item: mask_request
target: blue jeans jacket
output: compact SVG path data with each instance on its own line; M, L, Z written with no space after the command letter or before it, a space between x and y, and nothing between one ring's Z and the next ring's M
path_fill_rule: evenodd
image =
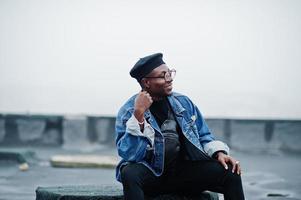
M135 119L133 115L135 99L137 95L134 95L122 106L118 113L116 120L116 143L119 156L122 158L116 169L116 177L118 181L121 181L120 172L121 167L131 162L142 163L152 171L156 176L160 176L163 172L164 160L164 138L158 125L153 115L147 110L144 115L146 122L145 130L149 131L141 134L138 122L137 123L136 128L130 127L130 120L133 125ZM172 93L172 95L168 96L168 100L175 115L175 117L184 135L188 141L198 149L200 154L204 154L211 157L216 151L223 151L229 154L229 147L223 142L215 140L199 110L188 97L178 93Z

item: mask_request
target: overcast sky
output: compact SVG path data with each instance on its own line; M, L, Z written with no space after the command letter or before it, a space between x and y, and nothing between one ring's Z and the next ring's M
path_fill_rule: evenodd
M222 0L218 1L186 0L148 1L136 0L132 1L92 0L51 0L47 1L35 0L0 0L0 113L29 113L107 115L114 116L120 107L130 96L139 91L138 83L129 76L129 71L139 58L157 52L162 52L168 67L177 69L177 75L174 81L174 90L189 96L207 117L301 119L301 93L299 88L301 83L301 1L297 0Z

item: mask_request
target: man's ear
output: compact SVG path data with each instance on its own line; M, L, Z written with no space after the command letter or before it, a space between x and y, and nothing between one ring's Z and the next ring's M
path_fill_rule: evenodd
M142 78L141 81L141 85L143 89L149 88L150 85L148 84L150 84L148 79L144 78Z

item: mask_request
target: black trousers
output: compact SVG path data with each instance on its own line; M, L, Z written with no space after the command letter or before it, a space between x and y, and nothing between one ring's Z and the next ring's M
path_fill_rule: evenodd
M229 166L227 171L217 160L211 159L213 160L195 161L182 161L178 163L176 168L172 169L168 169L159 177L155 176L149 169L142 164L134 163L129 164L123 167L121 171L121 176L123 187L125 200L144 200L144 194L151 196L167 193L175 193L193 195L197 195L203 191L208 190L224 194L224 200L244 200L244 196L241 179L241 176L234 173L232 173L232 166Z

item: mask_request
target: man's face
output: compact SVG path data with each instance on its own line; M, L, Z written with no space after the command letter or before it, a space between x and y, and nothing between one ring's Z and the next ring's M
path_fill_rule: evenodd
M170 95L172 92L172 84L173 80L172 78L166 79L165 77L166 73L169 73L170 69L168 68L166 64L163 64L151 71L144 79L145 82L144 83L145 89L149 92L152 97L164 97Z

